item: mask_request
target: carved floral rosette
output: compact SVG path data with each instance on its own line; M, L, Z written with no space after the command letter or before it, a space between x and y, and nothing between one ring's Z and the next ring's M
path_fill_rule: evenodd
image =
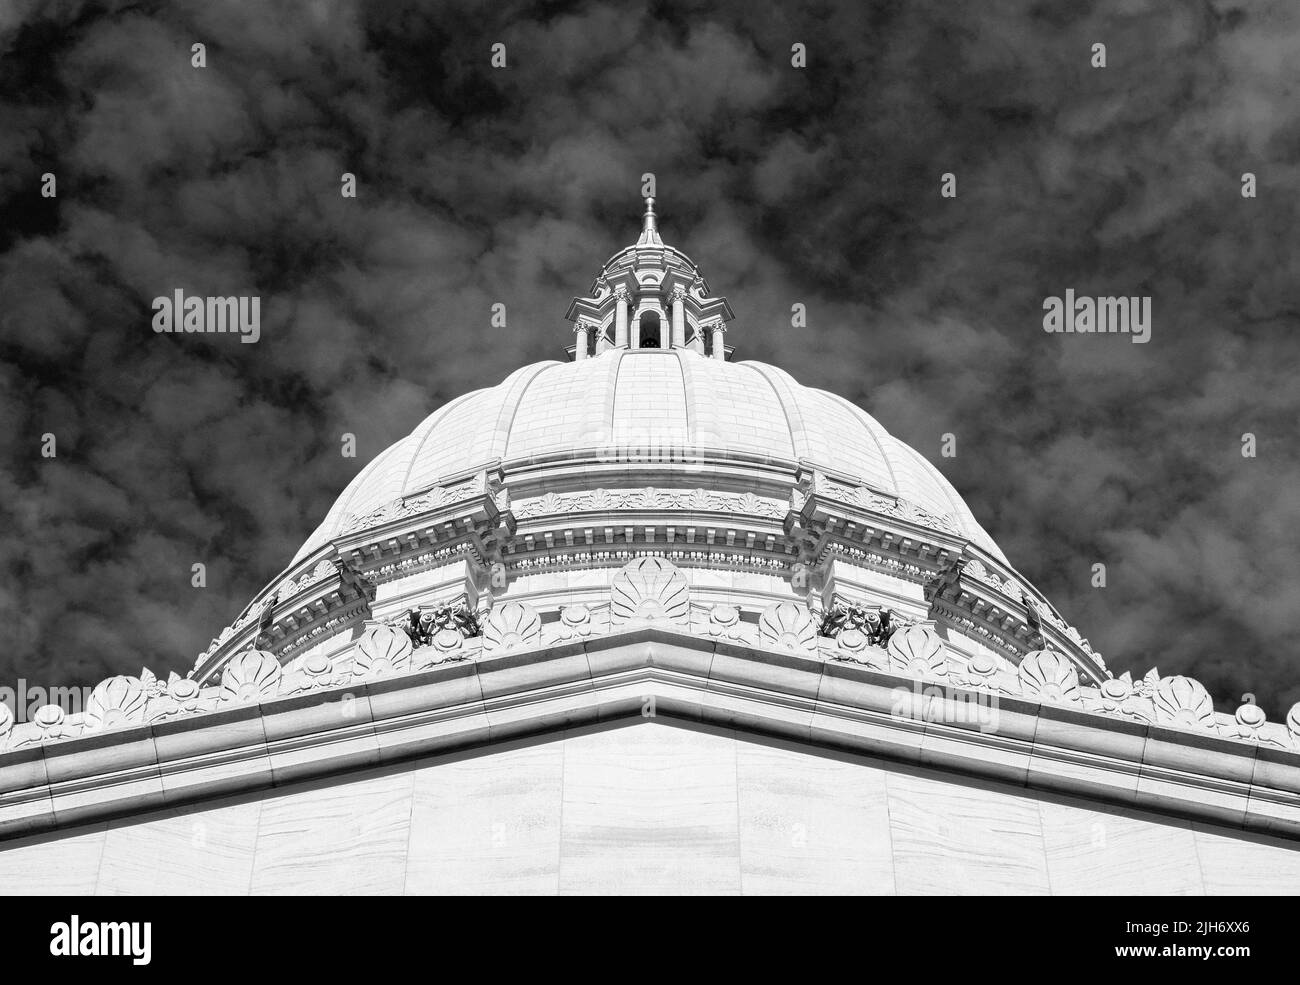
M55 705L47 704L36 709L30 723L31 727L26 736L18 739L13 743L15 747L34 744L42 744L68 738L76 737L81 731L80 727L71 722L63 709Z
M1129 671L1118 677L1113 677L1103 681L1098 691L1097 701L1101 710L1112 713L1121 713L1132 714L1132 700L1135 693L1133 683Z
M206 691L190 678L183 678L172 672L167 682L160 693L149 701L147 712L147 718L150 723L211 710L217 706L219 689L209 687Z
M757 641L758 632L755 626L742 618L740 609L736 605L724 602L698 607L694 614L694 631L711 638L746 644L752 644Z
M981 650L963 660L954 653L949 653L948 676L949 681L958 686L997 692L1004 690L1001 677L1002 664L992 654Z
M1224 736L1248 741L1265 741L1260 734L1267 717L1262 708L1252 702L1247 702L1239 706L1234 715L1233 721L1222 726L1219 730Z
M558 621L542 625L541 642L544 644L586 638L606 632L606 614L585 603L575 603L561 607Z

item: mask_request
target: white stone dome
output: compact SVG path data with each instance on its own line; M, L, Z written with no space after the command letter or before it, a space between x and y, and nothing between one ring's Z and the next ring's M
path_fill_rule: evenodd
M525 640L561 641L614 632L631 619L657 618L712 639L792 646L913 673L942 675L942 648L953 649L955 677L1016 689L1006 675L1028 674L1026 686L1066 694L1081 678L1097 683L1107 678L1103 659L1010 564L937 468L844 397L800 385L783 370L757 362L735 362L727 339L737 317L726 298L712 293L693 261L661 241L649 199L640 239L604 264L586 296L574 297L564 317L572 332L571 361L540 361L446 404L361 469L287 568L261 591L195 662L196 679L214 682L237 655L258 651L257 666L327 676L380 626L388 627L383 654L369 643L358 651L362 674L392 664L394 629L426 658L460 660L459 647L493 649ZM880 649L900 627L919 627L908 654Z
M505 471L553 457L570 465L580 460L608 461L613 454L669 460L685 471L690 463L716 458L810 465L830 470L948 521L954 530L1000 560L1006 560L947 479L918 452L894 438L864 410L840 396L800 385L787 372L767 364L707 358L689 349L612 349L596 357L565 363L548 360L521 368L494 387L477 390L450 401L419 424L412 433L382 452L354 478L295 557L295 563L342 533L350 520L497 461Z

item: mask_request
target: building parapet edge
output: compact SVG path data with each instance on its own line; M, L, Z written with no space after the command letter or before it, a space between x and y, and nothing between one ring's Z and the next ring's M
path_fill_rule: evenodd
M1192 732L1022 696L993 696L977 689L880 669L811 652L712 638L684 628L640 619L606 635L474 652L418 670L371 660L368 674L316 690L268 697L253 689L207 713L102 731L0 753L0 838L10 838L319 777L547 732L574 725L639 717L651 699L657 713L927 767L1300 840L1300 751L1240 742L1206 731ZM961 708L994 701L994 724L961 715Z

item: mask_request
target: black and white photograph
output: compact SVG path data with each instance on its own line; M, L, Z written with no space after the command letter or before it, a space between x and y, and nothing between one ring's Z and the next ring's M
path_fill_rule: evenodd
M202 897L224 921L239 912L216 897L587 896L1106 896L1107 924L1069 924L1091 947L1079 967L1208 962L1220 972L1283 947L1221 902L1179 912L1123 898L1300 894L1300 5L1290 0L841 0L815 3L381 0L0 0L0 895L59 898L28 947L55 970L145 966L173 933L92 907L90 897ZM1028 918L1064 926L1097 905L1050 904Z

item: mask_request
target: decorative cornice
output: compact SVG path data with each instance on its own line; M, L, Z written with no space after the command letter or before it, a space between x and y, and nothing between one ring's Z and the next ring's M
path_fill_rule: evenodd
M953 517L940 517L907 502L834 477L817 468L802 467L791 493L790 509L783 526L815 565L833 553L924 585L933 615L1016 656L1044 645L1058 646L1097 681L1109 676L1103 659L1080 633L1060 618L1051 606L1014 573L995 570L1000 562L976 554L976 548L961 535ZM908 526L889 529L891 520ZM851 512L859 508L866 516Z
M956 521L949 515L937 515L901 498L883 495L861 485L854 486L839 482L829 477L825 473L814 471L811 475L811 482L796 488L792 497L791 508L797 510L801 508L804 499L810 494L826 497L876 513L959 536L960 531Z
M208 676L238 650L250 646L267 648L283 657L327 635L341 632L369 615L368 604L378 584L444 563L464 555L483 565L499 555L498 536L510 536L515 524L508 493L496 468L488 468L455 482L395 501L346 522L328 557L306 560L297 572L270 586L196 658L192 675Z
M675 490L651 487L634 489L607 490L603 488L575 493L552 493L520 500L514 504L514 516L520 520L542 516L563 515L587 512L614 512L626 510L673 510L685 513L712 512L780 519L786 514L785 503L779 500L758 496L752 493L730 494L697 488L692 490Z
M829 659L805 608L794 602L773 603L750 625L725 606L682 606L680 581L663 565L642 565L625 573L620 596L590 633L591 607L568 609L551 637L524 604L500 605L477 638L450 659L432 646L413 647L405 634L385 626L370 627L345 662L316 655L285 669L271 654L246 650L226 667L220 687L196 691L192 681L174 678L161 694L156 682L117 678L103 684L81 724L42 714L31 726L2 725L8 750L0 755L0 837L11 837L214 796L264 789L294 780L545 732L561 720L570 724L637 716L652 697L659 713L914 763L942 761L945 769L1300 839L1300 714L1252 743L1227 734L1198 685L1182 677L1162 678L1150 695L1152 722L1119 719L1089 704L1100 701L1057 653L1031 654L1015 672L960 659L926 626L895 632L887 646Z
M409 667L419 670L447 658L471 659L479 646L486 652L548 645L579 636L594 639L646 621L702 637L743 640L761 647L818 654L823 660L856 662L881 671L900 672L918 680L950 681L996 695L1069 706L1098 715L1287 749L1300 749L1300 703L1292 708L1284 724L1267 723L1261 710L1252 705L1231 716L1217 714L1204 687L1194 679L1178 676L1163 678L1154 670L1136 684L1126 674L1095 687L1081 682L1074 666L1061 654L1048 648L1027 653L1017 664L990 662L983 656L968 658L949 648L935 630L923 625L905 625L891 635L865 633L851 620L826 620L834 635L820 635L812 613L802 602L775 601L758 615L757 631L739 628L743 620L734 606L694 607L688 583L664 551L631 557L613 580L607 608L563 607L558 623L545 624L528 604L506 601L491 609L480 640L453 618L439 618L446 608L425 607L430 626L428 634L414 633ZM375 662L376 636L390 641L394 627L380 624L368 627L351 651L330 658L316 654L286 664L270 652L248 648L225 663L219 684L203 687L173 674L165 686L146 669L139 678L115 676L95 688L84 712L69 715L51 704L38 709L30 722L15 723L12 710L0 704L0 752L73 739L82 735L204 713L253 697L259 700L373 679L381 666L395 672L408 665L406 658Z
M397 499L363 515L351 515L342 523L341 536L345 536L356 531L374 528L398 520L418 516L454 503L482 496L488 492L488 478L486 473L480 473L462 482L448 487L438 486L418 495Z

